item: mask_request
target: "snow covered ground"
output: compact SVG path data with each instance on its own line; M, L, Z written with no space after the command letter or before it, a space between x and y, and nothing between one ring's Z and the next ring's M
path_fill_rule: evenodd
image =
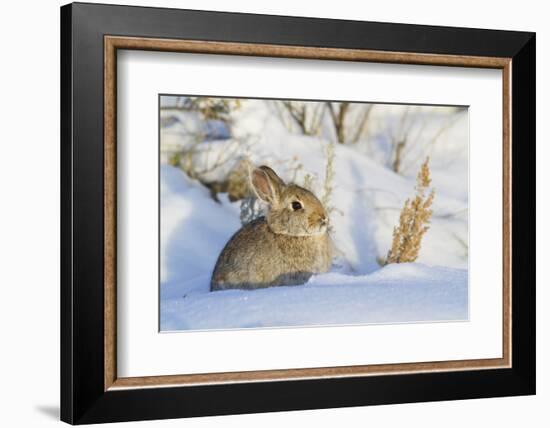
M417 112L408 132L417 135L413 149L408 152L407 172L397 174L384 162L383 141L386 129L403 111L393 106L377 106L370 121L369 144L344 145L334 144L334 189L330 197L332 237L339 256L331 272L312 278L306 285L249 291L232 290L209 292L210 275L218 255L227 241L239 228L240 202L230 203L225 194L219 194L220 203L213 200L207 188L188 177L181 169L166 165L166 153L184 144L190 128L199 126L188 113L171 112L162 118L161 145L164 161L161 166L161 267L161 330L215 329L340 324L462 320L468 319L468 181L467 114L461 115L434 141L434 136L448 116L435 107ZM273 112L269 103L259 100L246 102L235 113L231 134L222 131L219 139L209 139L201 144L195 161L205 163L229 152L236 159L244 155L256 164L269 164L284 179L302 184L307 174L313 178L312 190L320 196L325 174L327 147L332 138L323 131L319 136L309 136L290 131ZM427 147L431 157L432 183L436 191L431 226L424 239L417 263L392 265L381 268L377 260L385 256L391 244L392 230L397 223L403 201L414 194L415 174ZM235 163L228 162L210 173L210 180L222 178Z
M389 265L371 274L355 276L338 273L328 273L312 278L306 285L278 287L250 291L230 290L209 293L206 286L208 278L200 278L203 287L182 295L175 283L171 289L172 298L163 299L161 307L161 330L246 328L343 324L378 323L461 320L468 319L467 271L460 269L433 267L415 263L412 264Z

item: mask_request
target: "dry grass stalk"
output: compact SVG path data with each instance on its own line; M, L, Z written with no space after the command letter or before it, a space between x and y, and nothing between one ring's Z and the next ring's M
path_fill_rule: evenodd
M335 210L335 207L331 203L331 199L333 191L333 185L335 172L334 169L334 143L330 142L327 146L326 153L327 156L325 170L325 176L323 184L323 195L321 201L330 219L332 214ZM332 233L333 229L332 224L329 222L328 230Z
M329 209L330 201L333 189L334 171L334 143L330 142L327 146L326 150L326 154L325 177L323 185L323 195L321 201L328 213Z
M314 178L312 174L308 173L306 173L303 178L302 184L301 186L306 189L310 191L313 191L313 184Z
M406 200L400 214L399 225L393 229L393 235L392 246L388 254L384 264L414 262L418 257L421 246L422 239L429 228L429 224L432 213L431 207L435 194L434 188L426 195L431 183L429 164L429 158L426 158L417 176L416 195L413 199Z

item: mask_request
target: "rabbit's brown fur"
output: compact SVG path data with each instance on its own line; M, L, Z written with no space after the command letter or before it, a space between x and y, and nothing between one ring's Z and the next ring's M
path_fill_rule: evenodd
M305 283L313 274L325 272L330 268L332 257L331 244L327 229L328 218L322 204L311 192L296 185L286 185L269 167L263 166L251 172L251 184L258 197L268 203L270 208L267 216L258 219L242 227L229 241L218 258L211 281L211 290L236 289L252 289L283 285L296 285ZM296 208L296 202L301 208Z

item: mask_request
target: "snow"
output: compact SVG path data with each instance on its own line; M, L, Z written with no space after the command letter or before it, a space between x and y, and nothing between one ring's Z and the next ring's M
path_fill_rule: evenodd
M218 194L221 203L214 202L206 188L179 169L167 165L165 155L161 167L161 254L160 261L161 331L340 324L464 320L468 318L468 210L467 115L459 115L456 123L434 145L428 130L443 122L447 116L435 107L418 111L411 132L426 133L424 140L418 136L408 159L420 158L418 163L409 163L410 175L394 173L383 160L383 151L376 151L360 142L355 145L334 144L334 189L328 204L334 208L331 214L331 235L339 256L330 273L313 277L306 285L249 291L233 290L209 292L209 281L216 259L226 242L240 227L238 202L230 203L225 194ZM270 102L246 101L235 114L230 138L202 142L194 161L206 163L211 159L231 153L231 160L208 174L208 180L219 180L232 168L241 156L247 156L254 164L269 164L287 181L293 177L300 185L307 173L313 177L313 192L321 196L325 171L327 147L331 138L324 130L319 136L308 136L289 131L275 114ZM417 263L380 267L378 260L385 256L391 244L392 232L405 199L414 195L415 176L422 158L415 151L417 147L429 147L433 184L436 190L430 229L425 236ZM186 113L171 112L165 117L177 117L161 128L161 150L169 151L185 144L191 122L198 119ZM397 107L387 105L373 110L370 141L382 141L386 129L401 112Z
M161 330L247 328L344 324L386 323L464 320L468 318L468 305L467 270L435 267L415 263L411 264L389 265L372 274L355 276L332 272L314 277L307 284L300 286L275 287L251 291L231 290L208 292L207 281L203 281L203 290L196 289L180 296L174 293L172 298L163 300L161 306Z

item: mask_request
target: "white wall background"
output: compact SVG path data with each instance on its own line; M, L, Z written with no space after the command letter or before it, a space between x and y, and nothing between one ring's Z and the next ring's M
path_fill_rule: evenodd
M2 196L0 215L0 323L2 327L0 361L0 418L4 427L40 427L58 425L59 387L59 72L59 7L63 2L56 0L4 2L0 15L2 50L0 73L0 189ZM450 4L434 0L360 2L356 0L313 2L282 0L263 2L239 0L171 0L120 1L127 4L349 19L537 31L537 68L538 216L538 316L538 395L534 397L507 398L355 408L148 422L141 426L186 427L373 426L442 427L450 428L472 425L508 427L526 426L535 427L547 426L549 419L547 407L550 403L550 317L548 313L550 273L545 259L549 254L545 247L550 236L548 222L550 205L546 183L550 182L550 171L544 164L549 160L548 129L544 121L550 114L548 106L550 34L544 2L529 0L518 2L464 0Z

